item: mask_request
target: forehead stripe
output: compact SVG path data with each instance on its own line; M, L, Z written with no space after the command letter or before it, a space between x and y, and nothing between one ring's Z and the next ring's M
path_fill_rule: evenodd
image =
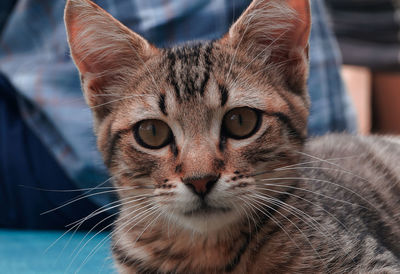
M167 55L167 60L169 61L169 65L168 80L173 87L175 92L175 95L178 101L181 101L181 97L180 90L178 83L175 78L175 71L176 55L171 51L169 51Z
M205 88L209 80L210 76L210 71L212 67L212 63L210 59L210 56L212 52L213 46L214 46L212 41L210 44L209 43L205 49L204 56L205 62L205 66L204 79L200 87L200 94L203 95L205 90Z
M197 95L203 95L211 76L212 68L212 53L214 46L213 42L209 42L211 43L179 47L166 50L166 60L168 63L168 81L174 89L176 98L178 102L182 102L182 100L189 100Z
M166 110L165 99L165 94L160 94L158 105L162 113L166 116L168 116L168 114Z
M221 96L221 107L223 107L227 102L229 94L227 89L224 85L218 84L218 88L220 92Z

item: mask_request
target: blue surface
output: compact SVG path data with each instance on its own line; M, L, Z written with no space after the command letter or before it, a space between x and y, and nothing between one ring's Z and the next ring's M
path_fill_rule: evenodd
M109 233L102 233L96 236L94 232L85 237L86 233L66 234L57 241L57 240L64 232L2 230L0 228L0 273L15 274L30 274L37 273L44 274L49 273L53 274L60 273L116 273L113 264L110 251L110 242L108 238ZM84 244L91 239L86 245Z

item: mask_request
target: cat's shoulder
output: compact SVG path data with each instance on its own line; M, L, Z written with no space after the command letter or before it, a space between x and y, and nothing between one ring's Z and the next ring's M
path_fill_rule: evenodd
M399 153L400 149L400 136L385 136L375 135L365 136L346 134L328 134L323 136L317 137L312 137L307 140L305 147L305 151L314 151L318 150L325 151L353 151L369 149L374 150L380 150L384 151L390 149L391 149L393 153Z
M330 134L320 137L310 138L306 143L303 151L302 152L303 161L311 160L313 158L337 163L337 165L350 167L356 170L363 170L363 167L379 167L386 170L388 168L392 170L400 179L400 171L398 168L398 164L400 161L400 137L392 136L382 136L376 135L366 136L362 136L346 134Z

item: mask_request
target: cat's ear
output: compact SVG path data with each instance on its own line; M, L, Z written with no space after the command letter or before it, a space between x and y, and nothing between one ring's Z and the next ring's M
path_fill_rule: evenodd
M133 32L123 25L100 7L88 0L68 0L66 5L64 17L72 57L80 73L86 100L89 106L94 107L101 105L106 105L108 98L101 95L106 94L113 86L113 92L116 93L115 85L120 85L130 75L143 66L150 56L157 54L158 50L147 42L144 38ZM105 115L109 111L106 107L96 108L95 112L100 118Z
M267 63L283 68L288 77L300 79L303 84L306 80L308 71L308 62L309 38L311 26L311 22L310 5L309 0L254 0L247 9L230 29L228 34L222 39L230 44L234 47L257 59L263 60Z

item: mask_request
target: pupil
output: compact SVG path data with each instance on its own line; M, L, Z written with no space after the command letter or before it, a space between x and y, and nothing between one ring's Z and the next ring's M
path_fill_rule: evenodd
M154 124L152 124L151 127L152 134L155 138L157 131L156 133L156 128Z
M239 125L242 126L243 122L242 115L239 114L238 117Z

